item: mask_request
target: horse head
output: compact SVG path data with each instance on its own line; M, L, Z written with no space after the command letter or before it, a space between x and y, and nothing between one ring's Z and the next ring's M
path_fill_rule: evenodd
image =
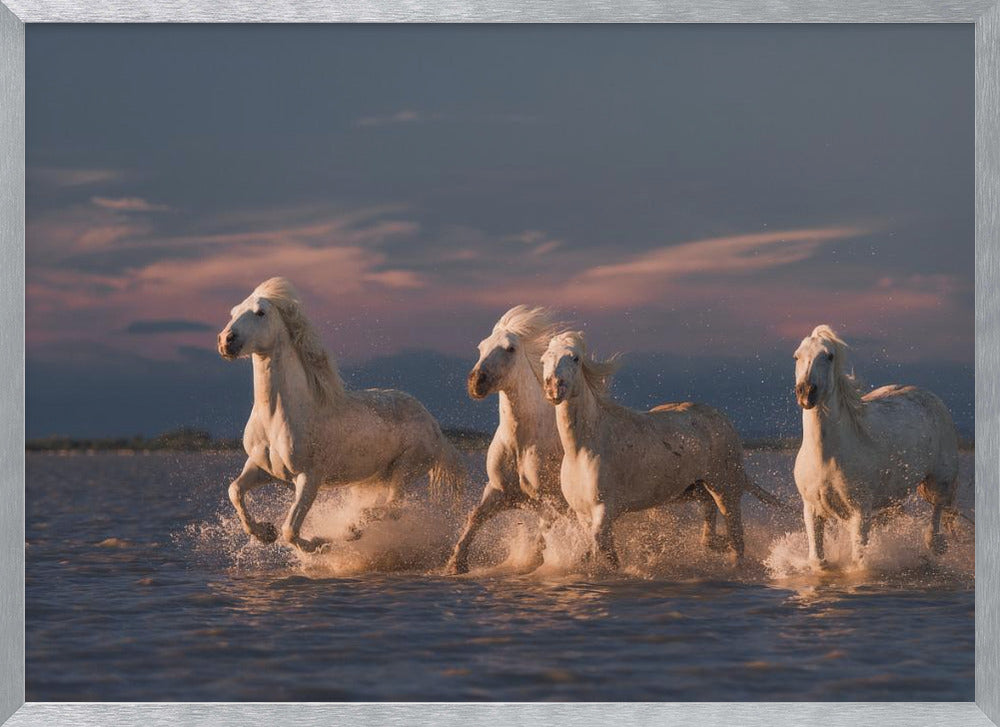
M802 340L794 355L796 376L795 394L797 402L802 408L808 410L826 401L838 388L843 372L844 360L847 346L828 325L821 325L816 327L810 335Z
M273 349L279 337L285 329L279 310L268 298L260 294L258 289L231 310L231 319L219 334L217 342L220 355L228 360L249 356L254 353L265 354Z
M481 399L510 385L517 367L523 364L535 369L544 346L552 332L553 326L549 311L544 308L519 305L507 311L498 321L490 335L478 344L479 359L468 375L468 394L475 399Z

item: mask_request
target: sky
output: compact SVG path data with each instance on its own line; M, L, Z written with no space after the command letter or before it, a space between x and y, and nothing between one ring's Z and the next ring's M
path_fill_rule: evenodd
M615 395L632 407L692 397L723 408L747 437L796 433L791 352L816 324L831 323L851 344L856 371L873 385L894 382L926 385L944 398L964 434L972 433L974 326L974 82L972 25L728 26L29 26L27 30L27 436L152 435L184 424L223 436L238 436L252 403L250 366L219 360L214 343L231 307L272 274L292 279L350 386L397 386L417 395L445 426L488 430L496 421L496 401L473 402L464 394L464 376L477 358L476 346L506 309L520 303L551 305L584 332L596 354L626 353Z

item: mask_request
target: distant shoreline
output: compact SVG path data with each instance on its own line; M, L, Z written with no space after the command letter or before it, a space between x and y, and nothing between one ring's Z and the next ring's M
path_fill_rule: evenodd
M29 452L59 454L86 453L112 453L131 454L161 452L219 452L242 451L242 439L215 438L207 432L191 428L183 428L149 438L139 435L131 437L93 438L77 438L56 436L26 440L25 450ZM445 429L444 434L462 451L477 451L488 447L493 434L472 430ZM793 451L799 447L799 437L772 437L768 438L749 438L744 441L744 449L758 451ZM974 440L959 438L960 451L974 451Z

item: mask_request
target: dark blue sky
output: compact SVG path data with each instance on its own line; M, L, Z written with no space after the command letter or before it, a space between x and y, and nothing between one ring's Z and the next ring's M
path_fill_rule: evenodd
M496 317L516 302L553 304L586 329L596 352L630 351L618 393L635 406L692 396L723 406L749 434L795 431L790 352L816 323L830 322L854 345L857 370L874 384L906 379L932 387L945 397L965 431L972 431L973 289L973 26L31 26L27 30L28 252L28 435L151 433L189 422L225 435L239 431L250 404L249 370L217 360L212 343L230 308L269 275L284 274L297 284L325 340L358 385L398 385L417 393L447 425L489 427L496 406L466 401L460 380Z

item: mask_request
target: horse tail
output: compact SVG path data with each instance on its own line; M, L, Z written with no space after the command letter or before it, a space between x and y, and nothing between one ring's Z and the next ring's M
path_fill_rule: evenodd
M772 494L757 484L752 481L748 475L744 472L745 485L744 490L751 494L763 503L775 507L784 512L794 514L799 513L798 509Z
M441 445L438 455L429 472L430 486L430 493L433 499L440 501L447 498L456 503L463 493L467 478L467 466L463 456L447 437L442 434L440 439Z

